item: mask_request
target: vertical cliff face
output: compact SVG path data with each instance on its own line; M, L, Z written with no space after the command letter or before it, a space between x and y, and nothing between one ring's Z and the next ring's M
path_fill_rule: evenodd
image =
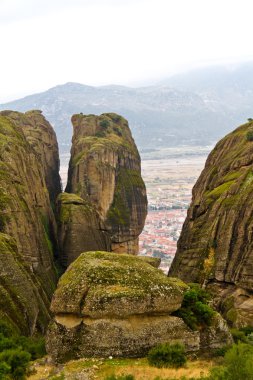
M88 208L94 208L96 221L93 230L103 235L99 247L85 247L85 240L83 244L83 251L92 249L111 250L115 252L125 252L134 254L138 253L138 237L143 228L147 211L147 202L145 185L141 177L140 157L126 120L118 115L110 113L99 116L78 114L72 117L74 131L73 136L71 154L66 192L76 194L81 198ZM61 223L60 230L66 231L66 223ZM75 257L76 258L82 251L77 251ZM73 227L74 222L70 221Z
M61 191L61 182L59 173L60 165L58 145L55 132L52 127L39 110L32 110L34 111L29 111L24 114L18 112L8 111L1 112L21 127L28 143L29 143L36 153L39 161L43 168L43 174L45 179L51 202L54 203L58 195Z
M207 159L206 165L193 190L193 198L178 244L177 252L170 271L170 275L179 277L188 282L200 282L208 284L216 284L216 294L220 292L227 295L218 297L221 309L232 317L231 323L243 324L243 314L247 308L247 314L253 313L253 301L250 294L253 290L253 201L253 143L252 139L253 131L253 122L249 122L228 135L218 143ZM224 304L224 299L230 299L230 304Z
M50 201L54 199L60 189L59 176L53 179L56 185L46 181L46 176L50 179L57 170L59 158L54 163L50 156L57 155L57 145L52 128L38 112L31 112L27 114L5 111L0 113L0 228L1 236L0 255L6 255L6 260L1 261L2 268L0 274L0 292L7 301L0 305L0 313L10 320L24 332L32 334L36 328L43 331L49 318L48 308L57 280L54 264L54 254L56 250L56 224ZM18 308L18 312L13 311L13 305ZM16 285L16 278L20 286ZM13 287L11 283L11 277L13 281ZM30 287L30 291L25 291Z

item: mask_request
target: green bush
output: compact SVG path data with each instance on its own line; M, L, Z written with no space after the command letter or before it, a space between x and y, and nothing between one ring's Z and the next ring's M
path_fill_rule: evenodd
M165 367L171 367L178 368L182 366L186 363L187 360L184 346L180 344L173 344L166 343L158 345L150 350L148 354L148 361L150 365L160 368Z
M110 124L108 120L103 120L98 124L103 128L107 128Z
M253 129L251 129L247 132L246 137L247 141L253 141Z
M251 326L244 326L246 327L242 327L238 330L241 331L247 336L251 335L253 332L253 327Z
M212 368L209 375L208 380L253 380L253 347L247 344L238 342L240 343L233 345L231 349L225 354L224 361L224 365L220 367Z
M126 374L128 375L121 375L117 376L115 375L111 375L106 377L105 380L135 380L134 376L130 374Z
M39 337L35 338L31 337L19 336L15 341L16 345L22 348L23 350L28 352L31 356L31 360L35 360L42 357L46 355L45 342L44 338L43 337Z
M106 132L104 131L100 131L96 132L95 136L101 138L107 137L106 136Z
M4 320L0 320L0 335L5 337L7 338L11 337L16 333L12 330L14 329Z
M181 308L173 314L183 319L184 321L191 329L196 330L204 326L208 326L211 324L213 316L214 316L215 312L208 304L210 297L209 293L205 290L201 288L199 284L189 284L190 288L185 292L184 297Z
M30 360L34 360L43 356L46 354L44 340L42 337L36 338L27 337L23 336L19 336L5 321L0 320L0 379L11 379L20 380L24 379L27 369Z
M31 356L28 352L22 351L19 349L14 349L10 350L6 350L1 353L0 354L0 364L4 363L10 367L10 372L11 378L15 379L16 380L20 380L25 379L25 376L28 364L31 358Z
M5 362L1 362L0 365L0 380L4 380L8 379L8 373L9 375L11 371L11 367Z
M215 350L213 354L215 357L219 357L220 356L224 357L226 353L231 347L231 344L230 346L226 345L224 346L219 348Z
M248 342L246 334L242 331L234 328L232 329L230 329L230 331L232 335L233 339L235 343L242 342L246 343Z

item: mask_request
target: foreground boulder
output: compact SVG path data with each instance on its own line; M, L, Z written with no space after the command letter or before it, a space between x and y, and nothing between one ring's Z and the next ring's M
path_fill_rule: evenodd
M76 210L77 216L73 211L71 217L59 220L59 233L63 255L63 264L70 263L82 252L100 249L100 250L134 254L138 254L138 238L143 228L147 212L147 201L145 185L141 176L140 157L126 120L122 116L111 113L98 116L77 114L72 117L73 129L74 127L66 193L73 193L81 198L84 207L72 207L72 211ZM60 214L67 214L70 207L70 202L66 203L65 198L60 197L58 201L58 209ZM92 245L87 239L87 223L91 230L101 236ZM93 212L93 217L87 219L87 213L84 209L83 221L84 231L80 232L80 216L84 208ZM69 245L75 246L76 253L72 249L70 257L66 258ZM79 234L78 244L73 243ZM66 237L67 231L71 231L70 235Z
M188 350L197 350L199 346L199 334L190 330L181 319L169 315L180 307L186 287L180 280L169 278L144 260L125 254L120 255L106 252L85 252L75 262L71 264L60 280L52 301L51 310L54 315L54 319L50 325L47 336L47 349L55 361L61 362L76 358L93 356L98 357L114 356L125 357L140 357L145 355L150 348L159 343L170 341L183 341Z
M178 244L178 249L170 270L169 275L178 277L187 282L199 282L207 285L209 289L214 291L216 298L216 305L233 326L253 325L253 319L247 316L253 315L253 221L252 217L253 209L253 121L250 122L238 128L220 141L209 155L205 167L193 189L193 198Z

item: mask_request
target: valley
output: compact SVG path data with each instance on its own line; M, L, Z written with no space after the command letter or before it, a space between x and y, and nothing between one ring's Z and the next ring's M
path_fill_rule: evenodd
M161 268L167 272L174 257L176 250L177 243L187 212L191 199L192 189L204 166L206 158L213 146L182 146L159 149L145 150L140 152L142 160L142 175L146 185L148 198L148 214L143 231L139 239L140 254L142 255L161 258ZM68 169L69 153L61 154L61 174L63 189L66 184Z

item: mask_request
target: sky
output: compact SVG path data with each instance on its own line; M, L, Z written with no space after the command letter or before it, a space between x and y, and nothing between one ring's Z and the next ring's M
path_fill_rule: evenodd
M90 85L120 84L134 86L153 83L174 73L197 67L222 63L239 62L253 59L252 28L253 0L0 0L0 102L11 100L36 92L44 91L51 87L68 82L77 82Z

